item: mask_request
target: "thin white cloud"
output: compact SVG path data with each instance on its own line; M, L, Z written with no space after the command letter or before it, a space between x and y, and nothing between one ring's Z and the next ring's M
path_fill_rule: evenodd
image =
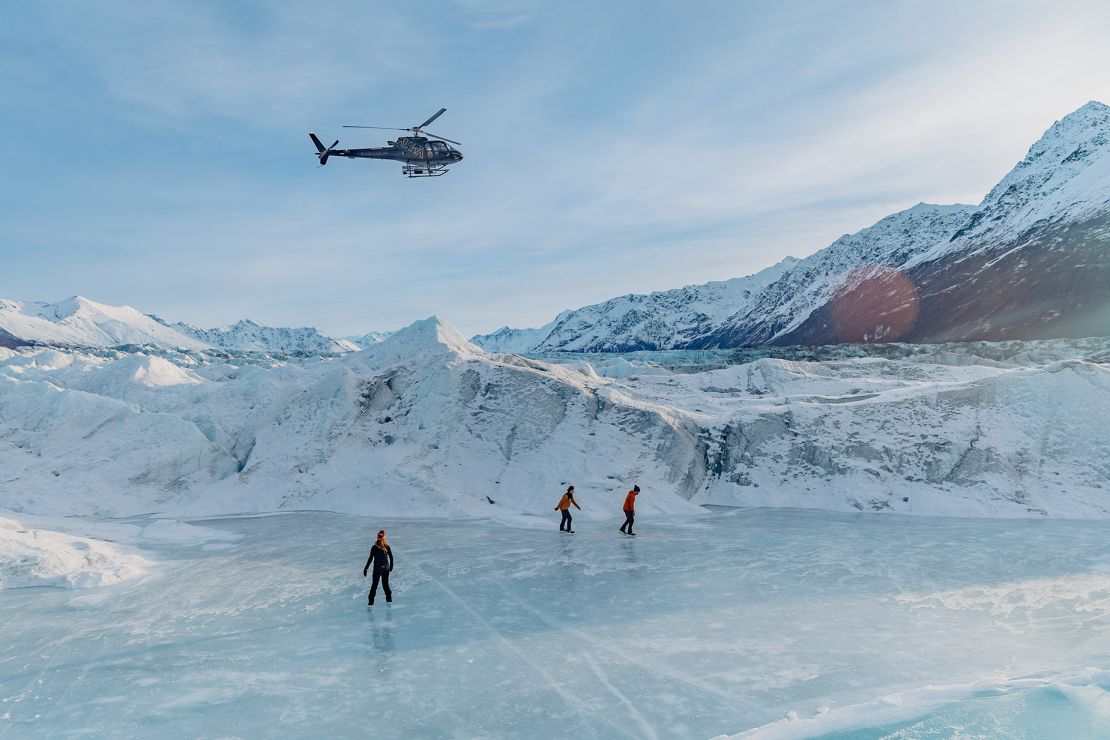
M439 64L438 29L413 24L385 8L349 3L314 8L282 3L255 8L169 1L154 4L100 3L94 13L73 13L71 8L49 8L49 30L96 69L112 93L125 102L143 106L174 120L208 115L245 120L260 128L279 127L310 114L333 112L352 97L371 94L383 81L394 76L423 77ZM238 9L250 15L244 19L228 18Z

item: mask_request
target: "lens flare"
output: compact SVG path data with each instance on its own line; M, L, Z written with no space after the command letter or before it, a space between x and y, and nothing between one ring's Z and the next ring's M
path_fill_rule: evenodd
M855 268L847 273L831 304L831 312L837 341L847 343L876 343L897 341L908 334L916 325L919 309L919 299L914 285L906 275L897 269L871 265Z

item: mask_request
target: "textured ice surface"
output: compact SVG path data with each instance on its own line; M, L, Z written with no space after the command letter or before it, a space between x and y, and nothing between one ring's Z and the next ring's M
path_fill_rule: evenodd
M192 523L242 537L209 545L143 545L162 570L162 576L85 593L38 588L0 592L0 736L321 737L614 737L703 738L755 730L755 736L949 737L968 726L968 736L1045 736L1037 727L1102 728L1105 676L1110 648L1110 523L1050 520L966 520L762 510L720 512L672 525L645 515L635 539L621 537L614 522L579 522L574 536L557 533L554 512L547 530L522 530L484 523L392 521L310 513ZM396 550L395 605L367 611L361 570L372 533L384 525Z

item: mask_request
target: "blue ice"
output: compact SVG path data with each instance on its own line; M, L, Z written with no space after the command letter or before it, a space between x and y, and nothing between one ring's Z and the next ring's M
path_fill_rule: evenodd
M315 737L343 736L424 737L704 738L748 732L754 737L948 737L958 725L990 731L1005 716L1021 715L1031 738L1048 721L1098 729L1110 653L1110 523L934 519L779 510L729 510L671 523L642 518L637 539L622 537L612 525L582 521L576 534L560 534L553 515L549 530L516 529L484 522L386 521L319 513L198 521L202 525L242 536L207 547L188 542L147 545L144 553L159 562L159 576L85 592L39 588L0 591L0 736ZM375 532L385 526L396 554L395 603L367 609L362 567Z

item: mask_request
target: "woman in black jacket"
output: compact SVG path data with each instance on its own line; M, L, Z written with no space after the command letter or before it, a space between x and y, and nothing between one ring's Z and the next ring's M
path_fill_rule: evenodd
M394 565L394 560L391 548L387 543L385 530L379 530L375 544L371 549L364 570L364 578L373 564L372 586L368 596L368 605L373 606L378 585L380 580L388 603L392 603L392 594L389 584L389 575Z

